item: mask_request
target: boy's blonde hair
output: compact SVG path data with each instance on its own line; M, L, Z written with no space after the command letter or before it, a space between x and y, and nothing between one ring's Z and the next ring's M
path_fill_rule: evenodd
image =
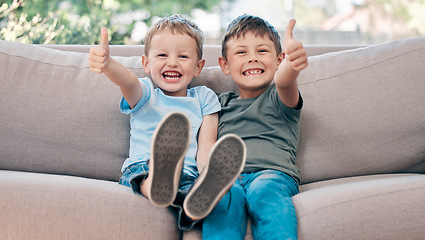
M224 37L222 41L222 55L227 61L227 42L232 38L238 38L245 35L246 33L251 32L255 34L255 36L259 36L263 37L268 36L274 44L278 56L282 51L282 49L280 37L278 33L272 25L260 17L245 14L238 17L232 21L229 25L227 29Z
M203 44L204 38L202 30L194 23L188 19L180 15L175 14L171 16L164 18L153 24L149 29L146 36L144 41L145 49L145 53L147 56L150 49L151 40L154 34L161 31L165 30L169 30L173 33L186 34L194 39L195 39L197 46L197 50L198 58L202 60L203 52Z

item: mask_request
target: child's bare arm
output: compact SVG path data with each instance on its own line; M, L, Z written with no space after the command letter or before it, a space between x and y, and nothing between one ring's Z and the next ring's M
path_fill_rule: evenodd
M208 159L208 155L212 147L217 140L218 117L217 113L207 115L203 117L203 121L200 128L198 138L198 142L197 161L198 171L201 172L207 164Z
M301 70L305 69L308 64L308 58L302 43L295 40L292 34L295 25L295 21L293 18L288 24L283 42L283 55L284 59L280 65L278 70L275 75L275 81L278 93L281 100L286 106L293 108L298 105L299 97L298 89L297 78Z
M138 80L137 76L123 65L113 59L110 55L109 50L109 46L108 33L105 27L101 31L101 40L100 44L91 48L88 59L89 59L90 70L95 73L99 74L103 73L114 83L119 86L122 93L124 97L131 107L133 108L137 103L140 99L142 95L142 89Z

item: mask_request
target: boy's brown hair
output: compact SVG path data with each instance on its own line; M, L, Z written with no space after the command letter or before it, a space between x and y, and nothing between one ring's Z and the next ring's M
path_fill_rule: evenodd
M245 35L247 32L251 32L258 36L258 35L262 37L268 36L274 44L278 56L282 52L282 48L279 34L273 26L265 20L259 17L245 14L238 17L232 21L229 25L227 29L224 37L222 41L222 55L227 61L227 42L232 38L238 38Z
M186 34L194 39L195 39L197 46L197 50L198 58L202 60L203 52L203 44L204 38L202 30L194 23L188 19L180 15L177 14L164 18L153 24L149 29L146 36L144 41L145 49L145 53L147 56L150 49L150 45L153 35L160 31L166 30L170 30L173 34L175 33L182 34Z

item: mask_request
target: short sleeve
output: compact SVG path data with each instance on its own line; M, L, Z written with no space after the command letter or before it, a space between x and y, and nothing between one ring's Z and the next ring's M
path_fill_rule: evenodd
M141 85L142 89L142 96L141 98L134 108L133 107L133 110L123 96L120 103L120 109L122 113L129 114L133 113L140 109L150 98L152 93L153 86L149 78L140 78L139 81Z
M202 94L199 95L202 96L201 101L201 106L202 116L203 116L215 113L220 111L221 109L220 102L219 104L218 98L214 91L204 86L200 88Z
M300 115L303 104L303 100L301 95L299 91L299 100L298 104L296 108L291 108L287 106L281 101L277 92L276 87L273 87L270 93L270 97L278 112L289 122L298 122L300 118Z

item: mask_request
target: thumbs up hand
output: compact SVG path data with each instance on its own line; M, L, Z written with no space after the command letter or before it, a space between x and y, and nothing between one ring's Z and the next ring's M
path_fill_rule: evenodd
M283 51L285 55L286 60L294 70L299 72L300 71L306 68L308 64L308 58L305 50L301 42L296 41L293 36L293 30L295 26L296 22L293 18L288 23L285 35L283 41Z
M105 68L108 64L110 59L109 50L109 45L108 34L107 30L104 26L101 30L101 40L100 44L91 48L89 54L88 58L89 62L90 70L95 73L99 74L103 72Z

